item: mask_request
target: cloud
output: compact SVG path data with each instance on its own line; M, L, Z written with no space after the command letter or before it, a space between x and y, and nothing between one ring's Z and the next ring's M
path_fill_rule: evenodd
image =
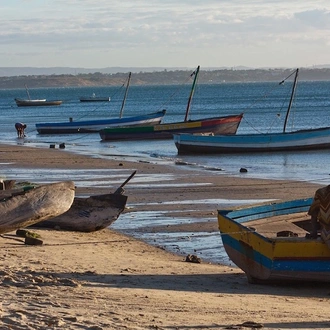
M295 48L294 43L305 44L307 48L310 42L329 46L329 33L330 18L328 1L303 1L253 0L248 2L240 0L212 0L198 1L186 0L176 1L172 0L96 1L89 0L25 1L3 0L0 6L2 17L0 24L0 52L7 52L10 45L13 60L17 55L17 61L22 61L18 54L25 51L27 55L32 53L57 54L61 51L67 51L68 65L72 65L78 53L81 61L87 63L89 57L98 58L97 52L112 52L117 65L125 65L122 60L128 61L130 57L122 56L125 51L129 52L132 60L126 66L133 65L135 59L144 58L145 54L154 52L158 57L145 59L152 65L160 65L162 61L167 64L170 58L175 66L175 56L182 54L184 58L179 60L178 67L185 60L186 54L190 54L190 59L196 61L196 57L207 57L209 53L228 54L226 60L229 64L234 57L229 55L228 50L250 49L262 56L269 55L264 48L273 48L273 44L285 48L291 39L291 48ZM249 55L241 52L239 65L243 64ZM56 57L47 60L56 62ZM219 65L225 65L218 60Z

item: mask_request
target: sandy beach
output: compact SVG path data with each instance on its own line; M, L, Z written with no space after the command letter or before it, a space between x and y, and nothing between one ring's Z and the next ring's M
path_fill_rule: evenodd
M34 230L40 234L44 242L43 246L27 246L13 232L0 236L1 258L0 329L167 329L247 329L252 328L275 329L329 329L328 305L330 285L318 284L276 285L249 285L243 272L236 268L207 262L191 263L185 261L185 256L172 253L109 229L87 234L83 233L42 230ZM194 171L181 164L168 166L145 162L130 162L117 157L111 160L92 158L57 149L47 149L0 145L1 167L6 169L10 166L12 175L6 179L22 180L15 176L15 169L65 169L80 170L97 169L100 173L111 168L120 175L111 188L115 190L116 185L136 169L137 174L125 188L128 199L128 208L125 212L136 213L150 210L179 211L182 217L191 218L214 217L214 222L189 225L164 226L168 232L182 230L217 230L216 210L207 203L198 205L197 200L212 199L270 199L287 200L298 198L311 197L319 186L308 182L258 180L241 177L227 177L221 173ZM77 185L76 194L104 193L110 187ZM43 178L37 177L39 183Z

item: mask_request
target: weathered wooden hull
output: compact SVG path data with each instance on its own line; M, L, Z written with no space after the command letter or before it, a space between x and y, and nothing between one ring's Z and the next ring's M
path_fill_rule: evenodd
M32 225L36 223L59 215L67 211L71 206L73 202L75 193L75 187L73 181L67 181L63 182L55 183L40 186L29 190L25 192L24 191L16 192L19 194L12 196L8 196L0 201L0 212L1 216L0 225L0 234L10 232L14 230Z
M151 127L142 126L138 127L106 128L100 131L100 136L103 141L119 140L131 140L164 139L172 139L174 133L202 133L225 134L235 134L241 121L243 114L226 116L181 122L155 125Z
M79 121L69 120L67 122L41 123L36 123L36 128L39 134L62 134L85 133L93 133L98 132L106 127L136 126L152 126L160 123L164 116L166 112L165 110L143 115L129 117L117 118L112 118L96 120Z
M286 133L252 134L239 134L231 136L215 135L206 135L178 134L174 135L174 142L177 148L179 154L223 153L242 153L265 152L293 151L314 150L330 148L330 127L315 129L303 130Z
M306 199L249 208L233 211L218 211L218 222L223 244L226 251L230 259L240 268L246 273L249 282L268 282L279 281L284 283L288 281L307 281L330 282L330 250L327 246L320 238L314 239L307 238L302 235L290 237L267 237L253 228L243 225L243 223L251 223L252 220L264 219L266 224L274 221L274 216L286 215L292 218L297 214L301 212L306 213L313 199Z
M109 194L91 196L87 198L81 198L77 197L75 198L71 207L67 212L46 221L40 222L36 225L37 227L50 228L59 230L63 230L83 232L94 232L105 228L111 225L119 216L125 208L127 200L127 196L117 193Z

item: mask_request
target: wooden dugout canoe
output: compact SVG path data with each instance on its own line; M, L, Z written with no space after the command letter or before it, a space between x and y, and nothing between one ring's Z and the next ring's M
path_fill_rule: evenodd
M48 184L33 188L26 191L22 190L14 190L13 193L4 190L0 201L0 234L7 233L17 229L26 227L47 219L57 216L67 211L71 206L74 200L75 190L74 182L70 181L61 182Z
M89 197L77 197L75 198L71 207L67 212L46 221L39 222L35 227L50 228L60 230L76 231L81 232L94 232L109 227L118 217L124 211L128 197L124 195L124 185L135 175L136 171L134 171L117 190L113 193L98 195L93 195Z
M114 193L112 194L96 195L85 198L76 197L70 209L66 212L58 216L45 221L40 222L35 225L35 227L56 229L59 230L75 231L82 232L94 232L105 228L111 225L119 216L125 208L127 200L127 196Z

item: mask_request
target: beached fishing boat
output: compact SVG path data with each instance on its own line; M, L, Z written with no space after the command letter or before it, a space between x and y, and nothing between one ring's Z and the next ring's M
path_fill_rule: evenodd
M24 189L2 190L0 196L0 234L7 233L17 229L26 227L34 224L40 221L46 220L50 218L55 217L67 211L71 206L73 202L75 193L75 187L72 181L61 182L48 184L36 187L32 186L25 187Z
M83 232L94 232L109 227L119 216L124 211L127 200L127 196L123 195L124 191L123 187L132 179L136 172L135 170L115 192L101 195L93 195L89 197L75 197L75 198L71 207L68 211L58 216L45 221L40 222L33 227L49 228L53 229Z
M18 107L37 106L53 106L60 105L64 102L60 100L56 100L38 99L31 99L27 85L25 85L26 92L28 97L28 99L24 99L16 98L14 99Z
M292 89L291 96L284 123L283 131L277 133L239 134L228 136L205 134L174 134L174 142L177 148L179 154L223 153L241 153L264 152L293 151L311 150L326 149L330 147L330 127L317 128L313 129L307 129L287 132L286 129L288 119L296 89L299 69L295 71L295 77ZM281 82L282 83L293 74Z
M102 129L106 127L137 126L152 126L160 123L166 112L165 110L159 111L152 113L147 114L128 117L123 117L123 112L127 96L130 83L131 73L130 73L127 80L124 98L122 102L119 117L113 118L90 120L75 120L71 117L65 122L59 122L37 123L36 128L39 134L62 134L85 133L93 133L98 132Z
M142 125L138 127L107 127L99 131L100 136L103 141L120 140L127 140L168 139L172 139L174 133L201 133L224 134L235 134L241 121L243 114L227 116L207 118L204 118L196 120L188 120L192 101L199 73L200 67L199 65L193 73L194 78L186 109L184 121L160 124L147 127Z
M245 272L249 282L265 282L280 281L284 283L291 281L311 281L330 282L330 250L320 237L316 238L310 238L311 226L310 216L306 216L313 198L285 202L269 204L234 210L218 210L218 223L224 248L230 259Z

